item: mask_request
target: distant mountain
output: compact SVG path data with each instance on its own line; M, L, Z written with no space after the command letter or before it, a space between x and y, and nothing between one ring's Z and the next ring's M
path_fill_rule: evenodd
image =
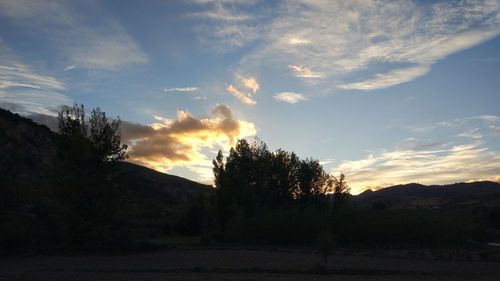
M28 119L0 108L0 183L18 186L45 186L52 175L52 171L60 162L58 150L58 141L60 136L44 125L40 125ZM142 194L147 197L157 195L168 196L177 203L182 202L199 194L207 194L213 190L210 186L201 184L181 177L165 174L135 164L123 162L119 163L120 183L133 189L135 193Z
M356 196L353 196L353 201L358 205L364 207L379 207L402 208L463 208L479 206L492 207L500 207L500 183L488 181L478 181L480 182L462 183L458 183L446 185L434 185L428 186L415 183L393 186L375 191L368 190Z

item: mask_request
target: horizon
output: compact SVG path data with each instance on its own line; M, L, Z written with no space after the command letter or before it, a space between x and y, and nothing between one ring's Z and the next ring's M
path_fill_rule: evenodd
M496 1L463 2L449 1L353 2L329 1L211 1L207 0L148 2L137 5L132 1L53 1L49 3L31 0L0 0L0 107L40 121L45 117L56 116L59 106L82 102L88 109L100 106L110 117L121 116L123 142L129 144L130 162L204 183L213 184L212 161L220 148L226 157L230 147L240 138L259 138L273 150L282 149L319 160L325 170L336 175L343 172L354 195L372 188L414 183L429 185L488 180L500 182L500 51L500 3Z

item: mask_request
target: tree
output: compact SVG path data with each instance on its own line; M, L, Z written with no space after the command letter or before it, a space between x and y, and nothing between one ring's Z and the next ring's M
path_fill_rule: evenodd
M329 179L329 175L324 171L321 165L317 160L309 159L305 159L300 162L300 166L298 174L299 187L298 194L298 198L307 201L316 198L325 194L328 190Z
M345 180L345 175L340 173L340 177L332 177L333 179L333 192L334 192L333 196L334 200L334 206L339 206L343 204L350 194L350 189Z
M75 103L72 107L64 106L58 115L58 129L60 134L70 138L87 137L87 124L85 120L85 110L83 104L79 105Z
M315 202L327 193L332 191L333 180L331 176L323 170L322 166L317 160L309 159L302 160L294 154L281 150L270 152L265 143L259 140L250 143L244 139L238 141L235 147L231 149L225 163L221 150L213 162L213 168L220 212L227 215L228 209L241 208L247 216L252 214L256 207L278 208L299 198L302 202Z
M101 244L114 243L114 237L127 233L122 222L126 219L121 214L121 201L124 197L121 188L115 179L118 175L114 169L115 165L108 165L125 159L127 146L120 143L120 119L108 119L105 113L98 108L93 109L88 120L85 117L85 109L83 105L75 104L71 107L64 107L58 115L58 128L61 136L60 140L62 160L62 167L59 171L61 175L56 178L58 188L56 196L60 198L61 204L62 230L67 241L68 245L88 247L92 248Z
M121 122L119 118L113 120L109 120L104 112L98 107L92 110L89 121L90 128L89 129L89 137L91 144L93 153L98 162L102 162L111 161L111 162L122 161L128 157L126 153L127 145L125 144L121 144L121 134L120 130Z
M127 144L121 144L121 134L120 130L121 122L119 118L112 120L108 119L105 113L99 108L93 109L88 122L85 118L85 109L83 104L79 105L75 103L72 107L64 107L58 115L58 128L61 135L69 140L70 144L72 150L77 150L81 157L89 157L98 162L112 162L121 161L128 157L126 154Z

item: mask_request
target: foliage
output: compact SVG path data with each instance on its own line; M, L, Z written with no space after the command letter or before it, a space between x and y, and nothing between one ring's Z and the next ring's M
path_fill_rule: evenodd
M99 107L94 109L93 108L89 121L89 138L92 145L92 149L98 161L102 162L107 161L121 161L127 158L126 152L127 146L126 144L121 145L121 139L120 128L121 122L119 118L112 120L108 120L105 113Z
M349 197L350 193L350 189L345 180L345 176L346 175L342 174L337 178L332 176L333 182L333 193L334 205L335 207L339 207L345 204L346 199Z
M72 107L64 106L58 114L58 125L59 133L64 136L71 137L87 137L87 124L85 118L85 110L83 104L79 105L75 103Z
M89 120L85 120L85 109L83 105L74 104L72 107L64 107L58 115L58 125L59 133L70 142L70 148L77 151L72 153L72 156L89 157L94 159L97 163L122 161L128 157L126 154L127 144L121 144L121 137L120 130L121 122L119 118L112 120L108 119L105 113L98 107L92 110Z
M327 193L333 191L334 178L325 172L317 160L308 159L302 160L295 154L280 150L273 152L269 151L266 144L258 140L250 143L243 139L238 141L235 147L231 149L229 155L225 160L220 150L213 163L219 215L222 225L226 225L232 215L238 210L242 210L245 216L250 217L254 215L257 209L266 208L278 208L294 202L302 204L317 204L327 200Z
M118 244L130 241L130 235L127 230L125 212L123 208L123 203L126 198L126 194L118 183L114 163L124 160L126 156L125 151L128 146L120 144L120 119L111 120L107 118L105 113L98 108L93 109L88 120L85 119L85 106L76 104L72 107L66 107L58 114L58 122L59 132L62 137L60 143L63 167L59 171L60 175L54 179L53 185L58 187L54 190L54 196L62 207L56 212L58 219L64 222L60 230L67 248L102 249L108 247L122 247Z

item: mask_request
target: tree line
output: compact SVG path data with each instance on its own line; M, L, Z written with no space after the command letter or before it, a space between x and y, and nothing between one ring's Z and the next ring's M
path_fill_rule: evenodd
M247 217L253 215L258 208L280 208L295 204L310 205L327 204L331 201L335 206L339 206L348 198L350 190L342 173L338 178L325 172L319 161L310 158L300 159L295 153L282 150L270 151L265 143L257 139L252 142L242 139L230 150L229 154L225 159L221 150L213 161L214 183L216 189L218 213L223 224L239 209L244 212ZM333 197L328 196L333 192Z

